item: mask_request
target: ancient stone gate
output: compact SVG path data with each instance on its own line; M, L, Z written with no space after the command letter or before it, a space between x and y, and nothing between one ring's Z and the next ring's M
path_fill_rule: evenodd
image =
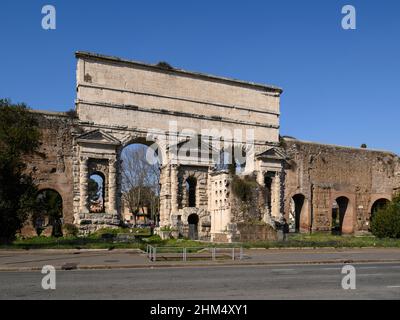
M270 213L277 217L282 213L280 182L282 164L274 149L279 146L279 98L282 90L274 87L194 73L158 65L151 65L91 54L78 52L76 109L80 127L85 132L75 138L74 185L74 222L90 230L102 223L116 225L120 222L121 198L120 156L123 148L134 142L146 143L157 149L161 160L160 226L173 225L179 221L186 234L191 221L198 221L199 238L212 238L212 233L224 232L229 218L217 228L212 228L212 216L229 207L229 203L221 202L224 195L211 193L212 176L219 161L220 150L239 149L245 154L246 160L242 164L244 173L257 171L261 180L267 171L274 172L273 205ZM87 193L88 177L94 172L100 172L105 178L105 214L99 220L99 214L89 213ZM191 181L195 184L195 202L190 204L188 192L184 185Z
M265 189L262 221L273 225L284 217L293 224L294 231L330 231L336 210L341 231L349 233L368 230L368 223L374 204L385 199L389 200L400 186L400 171L399 158L391 153L307 143L279 136L281 88L180 70L166 64L152 65L89 53L77 52L76 114L71 116L63 113L40 113L41 123L45 138L41 148L42 156L35 156L29 160L29 170L33 172L41 188L55 189L63 197L64 222L75 223L85 233L106 226L117 226L121 224L121 151L132 143L143 143L156 150L160 159L160 226L176 226L184 237L194 233L198 239L232 241L238 235L236 210L233 206L229 185L231 176L224 166L227 158L238 167L239 175L254 175L257 183ZM88 197L88 179L93 173L102 177L104 206L100 212L91 212Z

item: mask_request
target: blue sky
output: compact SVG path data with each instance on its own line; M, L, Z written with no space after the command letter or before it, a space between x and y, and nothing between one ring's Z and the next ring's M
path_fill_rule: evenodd
M391 150L400 154L398 139L400 76L400 2L396 0L341 1L337 0L223 1L191 0L149 1L70 1L1 0L0 5L0 97L7 97L16 102L26 102L31 108L64 111L74 107L75 91L75 51L80 50L112 55L152 63L164 60L179 68L281 86L284 90L281 107L281 134L293 136L304 140L353 146L365 143L371 148ZM53 4L57 11L57 30L46 31L41 28L41 9L44 4ZM357 11L357 30L343 30L341 26L341 8L346 4L354 5Z

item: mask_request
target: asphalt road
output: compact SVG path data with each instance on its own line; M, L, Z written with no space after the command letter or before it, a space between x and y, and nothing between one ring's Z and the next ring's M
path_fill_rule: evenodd
M267 266L201 267L95 270L56 271L56 290L42 290L41 283L43 275L39 272L0 272L0 299L139 299L290 299L400 299L400 263L382 263L380 264L364 264L354 265L356 269L356 290L343 290L341 284L343 276L341 272L343 265L301 265Z

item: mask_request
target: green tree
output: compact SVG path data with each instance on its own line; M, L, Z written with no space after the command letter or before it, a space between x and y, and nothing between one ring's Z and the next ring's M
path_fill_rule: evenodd
M372 233L376 236L380 238L400 238L400 194L387 205L379 209L374 215L372 219L371 228Z
M47 190L40 191L36 198L36 206L33 210L32 215L32 220L35 226L38 219L43 220L46 216L49 220L49 224L53 226L52 236L58 237L62 235L61 224L61 220L63 213L62 199L59 193L51 189Z
M5 243L13 240L17 231L21 228L28 215L36 207L36 198L37 190L31 176L27 175L24 171L26 167L23 161L23 156L31 153L36 150L39 144L40 134L35 117L24 104L13 104L8 100L4 99L0 99L0 242Z
M92 201L97 201L100 197L100 193L101 189L97 182L93 179L90 178L88 184L88 192L89 200Z
M152 152L147 146L140 144L136 144L125 149L122 154L123 163L122 164L122 196L123 200L129 209L134 218L134 224L136 224L136 218L139 213L144 211L146 206L150 211L150 213L153 220L157 219L159 208L160 178L160 168L158 160L153 163L147 161L146 155L148 151ZM153 153L154 160L158 159L156 153Z

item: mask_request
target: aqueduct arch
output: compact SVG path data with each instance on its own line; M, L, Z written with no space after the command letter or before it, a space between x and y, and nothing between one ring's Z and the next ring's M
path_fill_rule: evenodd
M309 232L308 200L306 198L303 194L299 193L296 193L291 199L291 207L292 219L294 219L294 228L295 232Z
M388 198L382 198L384 197L380 198L371 203L371 208L369 212L370 212L370 219L371 221L373 217L376 212L380 209L384 208L390 201Z

